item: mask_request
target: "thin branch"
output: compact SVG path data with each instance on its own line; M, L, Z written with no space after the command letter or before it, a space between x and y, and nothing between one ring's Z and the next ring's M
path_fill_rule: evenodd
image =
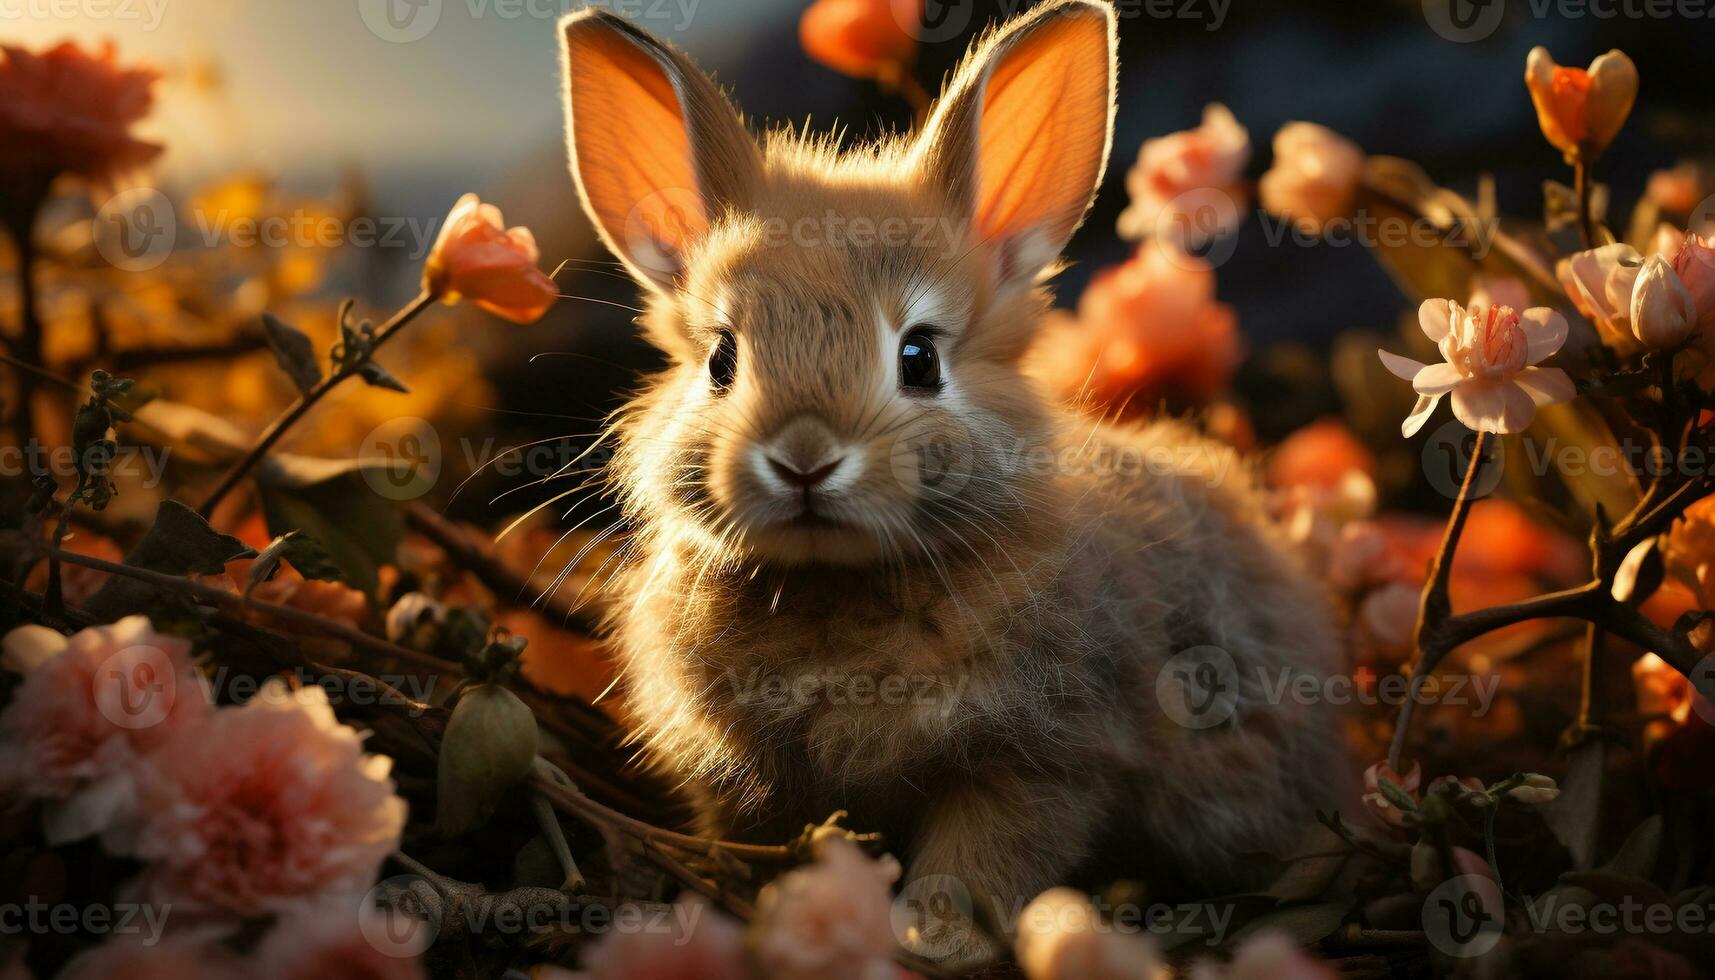
M408 508L406 514L409 525L432 540L456 562L469 570L486 586L506 601L514 603L531 588L528 579L516 572L485 549L461 529L422 502L416 502ZM550 596L541 612L548 618L589 635L597 634L597 624L590 616Z

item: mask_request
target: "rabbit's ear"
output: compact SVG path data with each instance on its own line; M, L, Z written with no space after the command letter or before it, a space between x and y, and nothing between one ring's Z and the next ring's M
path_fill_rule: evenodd
M955 74L929 120L915 152L971 222L972 236L994 246L1001 286L1027 284L1055 260L1084 216L1104 172L1112 140L1116 61L1115 16L1110 6L1100 0L1050 0L979 41Z
M567 88L567 130L571 167L587 211L605 241L643 284L666 291L683 271L686 251L726 207L743 205L760 171L760 151L736 112L714 83L679 52L607 11L587 9L561 20Z

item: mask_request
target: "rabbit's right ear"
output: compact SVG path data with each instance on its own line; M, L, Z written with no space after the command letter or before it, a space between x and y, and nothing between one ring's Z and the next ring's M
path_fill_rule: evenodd
M571 167L586 210L608 246L644 285L668 292L682 272L687 249L726 207L744 205L761 171L760 151L735 110L713 82L679 52L606 10L586 9L561 20L567 88L567 134Z

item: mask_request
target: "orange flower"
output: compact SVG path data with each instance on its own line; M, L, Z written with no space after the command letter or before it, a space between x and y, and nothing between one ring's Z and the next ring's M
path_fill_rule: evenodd
M897 76L901 68L915 57L917 42L912 30L921 20L922 0L819 0L805 11L800 21L800 38L803 48L811 57L838 72L860 78L886 79Z
M1300 429L1286 438L1275 451L1268 468L1269 482L1276 487L1308 486L1329 489L1339 486L1353 470L1374 479L1377 465L1373 454L1356 438L1345 424L1336 418L1324 418Z
M500 209L481 202L475 194L462 195L446 219L424 265L423 288L429 294L450 304L467 297L484 309L518 323L530 323L540 318L559 295L556 283L538 268L539 252L531 231L523 227L505 228Z
M1140 249L1131 261L1097 272L1080 299L1077 318L1063 317L1047 329L1036 348L1033 367L1044 380L1067 397L1109 409L1151 411L1164 401L1176 408L1204 404L1224 390L1240 358L1240 340L1232 308L1216 300L1213 268L1205 261L1153 243Z
M1607 147L1628 117L1637 93L1638 77L1635 65L1625 54L1615 49L1594 60L1588 70L1557 65L1544 47L1533 48L1527 59L1526 83L1537 112L1540 128L1550 143L1563 151L1569 163L1591 161Z
M120 68L111 42L92 55L68 40L38 55L14 46L0 46L0 172L30 188L42 188L54 177L67 172L100 182L154 159L162 147L133 138L128 130L150 107L156 72L148 68Z

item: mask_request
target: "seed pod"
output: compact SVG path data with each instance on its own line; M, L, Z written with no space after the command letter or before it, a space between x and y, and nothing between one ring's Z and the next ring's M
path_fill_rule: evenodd
M503 794L529 775L537 751L538 731L533 713L516 695L501 686L485 684L467 690L454 708L442 741L437 780L437 824L442 833L451 836L464 834L484 824Z

